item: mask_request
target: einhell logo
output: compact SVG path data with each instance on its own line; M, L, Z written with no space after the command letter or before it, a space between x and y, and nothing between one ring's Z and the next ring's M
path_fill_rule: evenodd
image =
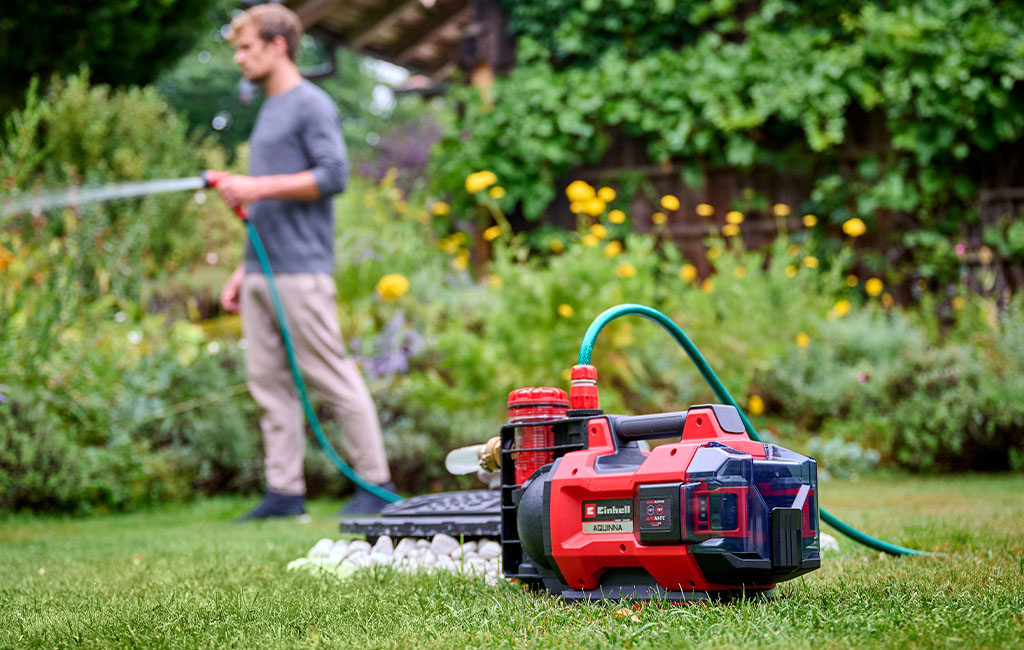
M632 515L632 499L606 499L602 500L583 502L582 507L583 520L582 525L583 532L588 534L597 533L613 533L632 532L633 528Z
M628 519L632 518L632 501L629 499L610 499L606 500L583 502L583 518L605 521Z

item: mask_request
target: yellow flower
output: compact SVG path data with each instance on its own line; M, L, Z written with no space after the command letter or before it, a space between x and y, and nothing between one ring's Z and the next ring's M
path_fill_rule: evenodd
M747 408L750 413L756 416L764 413L765 405L762 397L756 394L752 394L748 399Z
M395 273L382 276L378 282L375 289L379 296L384 300L396 299L402 295L408 290L410 285L408 280L404 275Z
M742 212L734 210L730 211L726 214L726 219L727 223L732 224L739 224L743 223L745 217Z
M791 257L795 257L799 255L801 251L800 245L796 244L792 244L787 248L788 252Z
M499 186L495 186L490 188L489 192L489 196L494 199L500 199L506 196L506 191L503 187Z
M563 303L557 307L557 314L563 318L571 318L574 314L574 309L571 305Z
M600 243L600 239L595 235L591 233L587 233L587 234L583 236L581 240L584 245L591 247L595 247Z
M598 190L597 194L597 198L606 203L610 203L616 198L617 194L615 190L609 187L603 187Z
M859 283L859 279L856 275L852 275L852 274L847 276L845 283L848 287L856 287Z
M788 265L785 270L786 276L789 278L794 278L798 273L798 268L794 265Z
M374 207L376 203L376 195L370 193L366 193L363 197L363 203L365 207L370 208Z
M687 263L682 266L679 271L679 277L686 281L692 281L697 277L698 273L697 269L694 265Z
M628 278L635 277L637 273L636 267L627 262L623 262L617 267L616 272L617 276L621 278Z
M406 210L408 205L406 201L397 201L394 206L395 212L399 214L404 214Z
M888 308L893 304L894 300L893 296L887 292L882 295L881 299L881 303L884 308Z
M488 274L486 281L489 288L496 289L503 287L503 282L502 278L498 275L494 274Z
M673 211L679 209L680 205L679 199L673 195L666 195L661 197L660 203L662 208L666 210Z
M816 225L818 221L817 217L813 214L805 214L802 218L803 225L808 228L812 228Z
M589 229L592 234L600 239L603 239L607 237L607 230L605 226L601 224L592 224Z
M438 243L439 248L446 253L450 254L454 254L459 250L460 244L459 240L453 236L442 238Z
M740 279L744 278L748 272L744 266L739 266L734 269L733 274L735 278Z
M785 204L781 203L773 204L772 210L774 215L778 217L785 217L789 215L791 211L789 206Z
M721 228L721 232L723 236L728 237L734 236L740 234L740 226L736 224L732 223L728 223Z
M602 214L606 208L606 203L599 198L593 197L582 202L582 211L589 216L596 217Z
M457 270L463 271L467 269L469 264L469 255L468 251L461 251L452 262L452 266Z
M720 248L716 246L711 246L708 250L706 254L708 259L715 260L719 258L722 252Z
M877 296L882 293L884 286L883 282L879 278L873 277L865 281L865 291L871 296Z
M795 340L798 347L803 348L807 348L810 344L810 337L804 332L799 332L797 335Z
M658 225L664 225L667 221L667 215L663 212L655 212L651 218L653 224Z
M555 253L561 253L564 249L564 244L561 239L554 238L550 241L549 246L550 250Z
M851 237L858 237L862 235L866 232L866 227L863 221L859 218L854 217L848 220L841 226L844 233Z
M845 316L850 312L851 308L851 304L849 300L845 299L839 299L833 306L832 311L836 316L841 317Z
M702 291L707 294L711 294L714 290L714 282L712 278L708 277L702 282L701 287Z
M804 266L811 269L818 268L819 264L819 260L813 256L808 256L804 258L803 263Z
M621 242L617 241L611 241L606 245L604 249L604 253L605 257L612 258L616 257L622 252L623 248Z
M573 201L570 205L570 211L574 214L580 214L584 212L584 201Z
M494 240L498 238L502 233L501 227L497 225L492 225L484 230L482 234L483 239L489 242Z
M466 178L465 185L466 191L471 194L475 194L486 189L498 181L494 173L486 170L472 173Z
M609 212L608 217L609 221L614 224L621 224L625 222L626 218L625 213L621 210L616 209Z
M965 302L964 298L960 296L957 296L952 299L951 303L954 310L960 310L964 308Z
M439 201L434 203L431 207L431 213L435 216L445 216L449 215L451 210L450 206L447 202Z
M581 180L576 180L569 184L565 190L567 198L572 202L581 202L596 196L596 190L588 183Z
M711 217L714 213L714 208L711 204L705 203L701 203L696 206L696 215L703 217Z

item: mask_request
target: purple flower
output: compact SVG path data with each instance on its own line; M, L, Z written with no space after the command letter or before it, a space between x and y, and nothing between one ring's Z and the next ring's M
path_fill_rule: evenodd
M374 339L368 350L364 350L364 342L357 336L350 341L351 352L359 361L369 379L374 380L384 377L391 377L409 372L409 360L423 348L422 336L414 330L406 327L404 314L400 311Z

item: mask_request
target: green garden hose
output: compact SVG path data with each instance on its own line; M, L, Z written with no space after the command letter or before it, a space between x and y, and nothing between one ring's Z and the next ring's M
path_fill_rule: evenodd
M303 407L305 415L311 426L318 442L331 461L342 474L359 486L378 497L391 503L399 501L402 497L359 476L341 457L333 448L324 433L314 410L309 400L305 385L299 369L285 313L275 283L267 255L252 220L244 219L252 245L266 279L274 307L279 323L282 337L293 379Z
M653 321L663 327L687 353L719 400L736 408L749 436L756 441L763 442L754 427L695 346L679 326L658 310L640 304L623 304L608 309L595 318L588 329L580 346L578 361L579 365L590 364L593 350L597 337L603 328L614 319L627 315L637 315ZM821 519L843 534L860 543L873 549L897 556L908 555L934 555L930 552L906 548L876 539L857 530L834 517L823 508L819 508Z

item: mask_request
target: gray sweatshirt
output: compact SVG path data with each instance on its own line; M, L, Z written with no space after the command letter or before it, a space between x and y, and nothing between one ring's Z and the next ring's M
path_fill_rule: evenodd
M255 202L249 206L250 218L265 248L273 273L333 273L334 265L333 243L334 222L331 196L344 190L348 182L349 165L336 107L327 94L309 81L303 80L298 86L286 92L266 99L260 110L250 137L250 175L254 176L295 173L308 170L314 174L321 198L313 201L270 199ZM246 243L245 266L247 274L262 272L250 241Z

